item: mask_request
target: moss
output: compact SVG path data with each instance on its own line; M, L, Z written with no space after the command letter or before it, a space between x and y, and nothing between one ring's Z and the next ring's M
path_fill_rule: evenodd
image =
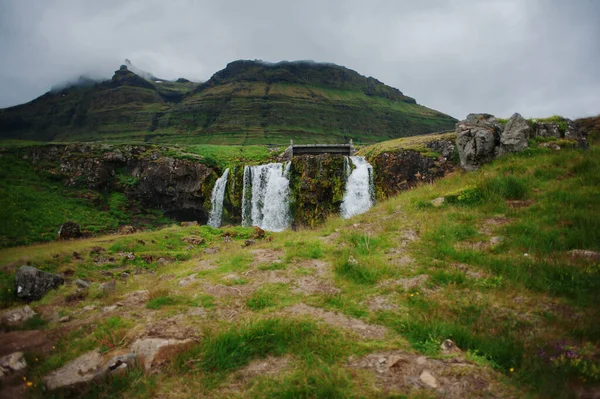
M307 225L312 227L324 221L330 214L338 212L344 194L345 178L344 157L337 155L321 155L319 156L308 156L296 157L292 162L292 166L290 186L291 196L291 211L294 222L299 225Z

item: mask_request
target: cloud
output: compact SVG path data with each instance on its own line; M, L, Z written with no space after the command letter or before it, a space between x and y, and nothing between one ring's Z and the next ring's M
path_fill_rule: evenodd
M399 89L422 104L461 118L471 112L487 112L506 117L517 111L527 116L565 115L575 117L600 113L600 23L600 2L589 0L572 2L548 0L426 1L270 1L112 0L99 2L72 0L0 0L0 53L4 56L0 68L0 108L28 101L58 84L84 74L109 77L127 57L139 68L166 79L185 78L203 81L234 59L260 59L271 62L306 59L341 64Z

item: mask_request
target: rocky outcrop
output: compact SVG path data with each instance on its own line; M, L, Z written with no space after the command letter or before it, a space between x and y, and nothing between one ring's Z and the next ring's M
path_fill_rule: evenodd
M64 283L63 278L57 275L45 272L30 266L21 266L18 270L16 274L15 284L16 288L16 294L19 298L27 300L39 300L51 290L57 288Z
M381 200L413 187L421 182L430 182L445 175L455 167L452 157L455 149L454 136L425 142L422 148L414 149L407 148L385 151L373 156L366 156L374 169L374 181L377 199Z
M500 150L502 153L507 152L519 152L528 147L528 141L532 134L532 130L528 122L519 114L515 113L509 120L501 134L500 139Z
M528 147L530 139L537 137L572 140L582 147L587 146L587 136L577 123L565 118L557 117L535 120L526 120L520 114L514 113L504 126L491 114L469 114L465 120L456 123L456 139L461 167L468 171L476 170L484 164L506 153L522 151ZM544 146L559 149L561 146L544 144Z
M290 183L292 216L295 224L302 225L314 226L324 221L330 214L339 212L344 193L346 179L344 155L335 155L324 154L320 155L306 155L294 157L291 164Z
M502 131L502 127L493 115L487 114L469 114L465 120L461 121L456 124L456 143L459 155L461 167L466 170L476 170L482 165L489 162L495 158L497 154L496 148L500 142L500 135Z
M18 325L34 317L37 313L31 309L28 305L21 308L13 309L7 311L3 313L0 320L3 324L12 325Z
M27 367L27 363L25 358L23 352L15 352L11 354L0 358L0 377L8 376L14 373Z
M210 193L217 176L213 169L200 162L164 155L169 151L164 148L149 146L126 146L114 147L102 145L73 144L64 146L54 145L26 149L22 157L36 164L43 164L48 172L64 179L68 186L80 186L99 191L122 191L130 200L138 201L145 206L162 209L165 213L179 220L197 220L204 224L208 217L206 209L210 209Z
M99 377L102 373L102 367L104 363L103 355L96 351L91 351L75 359L59 369L51 373L43 378L46 387L50 390L67 387L72 387L79 384L83 384L91 381Z

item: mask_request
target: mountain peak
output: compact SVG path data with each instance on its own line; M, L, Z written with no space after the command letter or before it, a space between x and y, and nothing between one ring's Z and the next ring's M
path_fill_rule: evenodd
M369 96L381 97L387 99L415 104L417 102L412 98L404 95L400 90L386 85L374 78L361 75L357 72L346 67L331 63L321 63L310 60L288 61L283 61L275 63L266 62L261 60L237 60L227 64L225 68L217 72L204 84L197 89L198 92L216 85L235 82L264 82L268 84L283 83L298 84L344 90L358 90Z

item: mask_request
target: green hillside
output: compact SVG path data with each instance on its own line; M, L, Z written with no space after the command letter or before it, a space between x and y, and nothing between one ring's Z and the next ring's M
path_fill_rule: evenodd
M357 142L377 142L395 138L452 129L456 119L417 104L415 100L373 78L368 78L342 66L309 62L286 62L271 64L254 61L234 61L202 85L181 79L174 82L146 80L122 66L108 82L67 87L63 90L49 92L29 103L0 110L0 138L68 142L75 141L138 142L192 144L286 144L291 139L299 143L319 142L324 143L347 142L350 138Z

